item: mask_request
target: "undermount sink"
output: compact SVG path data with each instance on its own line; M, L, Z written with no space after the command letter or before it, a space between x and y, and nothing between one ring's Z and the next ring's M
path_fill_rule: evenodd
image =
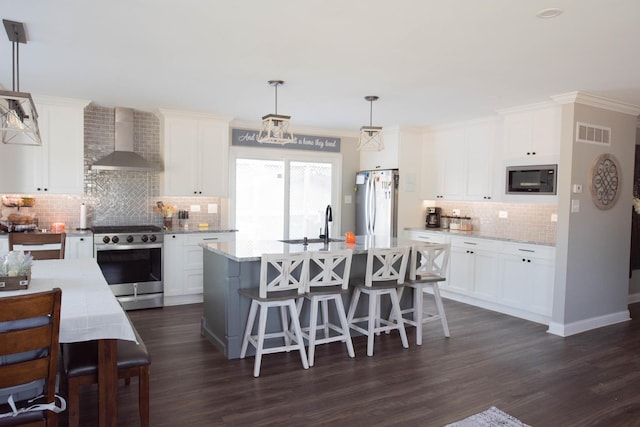
M281 242L289 244L303 244L305 243L305 239L286 239L284 240L278 240ZM309 238L311 239L306 239L306 243L324 243L325 239L323 238ZM328 242L342 242L345 240L341 239L330 238Z

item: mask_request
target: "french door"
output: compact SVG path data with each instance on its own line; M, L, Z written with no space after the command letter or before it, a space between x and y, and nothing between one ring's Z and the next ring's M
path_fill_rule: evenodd
M332 229L339 231L339 210L334 209L338 199L340 161L338 156L319 156L301 155L294 153L264 155L263 150L244 151L238 149L232 156L233 174L232 216L235 220L233 226L241 233L247 235L256 240L276 240L290 238L316 238L324 229L325 212L327 205L334 205Z

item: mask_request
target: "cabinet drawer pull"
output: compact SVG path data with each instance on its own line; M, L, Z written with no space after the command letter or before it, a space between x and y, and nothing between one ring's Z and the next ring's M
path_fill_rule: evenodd
M527 249L523 249L519 248L518 250L520 251L534 253L535 251L536 250Z
M465 241L462 243L470 245L477 245L477 243L473 242L469 242Z
M211 240L217 240L220 238L214 237L210 238L205 238L201 239L204 241Z

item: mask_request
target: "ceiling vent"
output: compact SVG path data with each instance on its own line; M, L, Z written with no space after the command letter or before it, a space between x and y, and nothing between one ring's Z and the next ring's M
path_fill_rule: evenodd
M581 122L577 122L576 129L576 142L588 143L606 146L611 146L611 128L594 125Z

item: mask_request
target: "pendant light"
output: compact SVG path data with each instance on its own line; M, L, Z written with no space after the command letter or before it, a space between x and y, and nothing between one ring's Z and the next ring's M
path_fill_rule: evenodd
M11 91L0 90L0 129L2 133L2 142L6 144L31 145L41 145L41 139L37 121L38 115L30 93L20 92L19 83L19 43L27 44L25 29L23 23L7 20L3 21L9 40L13 43L12 56L13 86Z
M365 99L370 102L370 122L369 126L361 126L359 141L357 149L359 151L381 151L384 147L382 127L372 125L372 103L380 98L377 96L366 96Z
M277 88L285 82L281 80L271 80L267 83L275 87L275 114L269 114L262 117L262 125L257 140L259 143L284 144L295 142L293 134L289 131L290 116L280 115L277 112Z

